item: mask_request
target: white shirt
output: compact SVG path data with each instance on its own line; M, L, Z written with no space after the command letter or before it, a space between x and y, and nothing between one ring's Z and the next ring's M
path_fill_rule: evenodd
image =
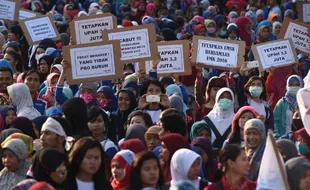
M152 121L154 124L158 124L159 120L159 117L162 111L163 110L160 109L156 110L146 110L147 113L151 116L152 120Z
M287 134L291 132L292 130L292 123L293 113L289 108L286 112L286 116L285 127L285 134Z
M251 100L250 105L250 106L254 108L259 115L264 115L262 116L266 117L266 112L265 107L263 102L259 103L258 103L253 100Z
M91 182L86 182L80 181L77 177L76 179L77 185L77 189L80 190L95 190L94 186L94 182L93 181Z

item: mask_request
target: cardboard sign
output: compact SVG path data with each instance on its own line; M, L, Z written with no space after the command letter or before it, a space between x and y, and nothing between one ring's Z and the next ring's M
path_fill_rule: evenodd
M252 50L254 55L255 60L259 61L260 65L259 69L261 70L265 70L271 67L280 67L297 63L297 57L292 39L290 38L288 39L281 40L277 40L270 42L264 43L252 46Z
M216 68L224 70L229 70L235 68L241 67L242 63L244 62L243 57L245 53L245 41L236 41L220 39L212 38L208 37L194 36L193 41L193 45L192 62L199 63L203 63L209 67Z
M101 15L97 15L82 17L75 18L70 24L70 29L72 37L75 40L76 44L83 44L88 43L101 42L102 40L102 32L105 30L116 29L117 27L117 19L114 15L110 14L99 14Z
M63 48L64 54L64 59L71 63L71 71L66 72L66 80L68 84L76 84L106 80L120 78L123 76L122 68L122 64L120 62L120 42L117 40L106 42L99 42L91 44L85 44L66 46Z
M31 11L24 9L20 9L19 12L19 20L23 20L25 19L32 18L42 15L36 12Z
M104 41L113 40L120 40L121 48L121 59L123 63L141 62L142 61L155 60L157 57L157 48L155 40L156 40L155 28L154 24L149 24L145 25L137 26L115 29L111 30L107 30L103 32L102 37Z
M191 68L189 56L189 44L188 40L176 40L178 41L161 42L157 42L157 47L158 51L160 54L161 61L159 62L157 66L157 70L158 76L171 76L171 74L176 73L180 75L190 75L191 73ZM146 61L145 64L145 69L147 72L151 70L153 63L153 61Z
M20 21L20 24L23 31L29 44L30 45L39 44L43 39L48 38L55 40L59 40L60 38L59 34L54 23L50 17L48 16L38 16L40 17L31 18L23 20Z
M298 15L298 19L300 22L309 23L310 21L310 2L297 2L297 9Z
M20 7L21 1L22 0L0 0L0 19L14 21L18 20L19 11L18 11Z
M309 36L310 26L308 25L285 18L278 38L281 39L286 39L291 38L294 44L296 49L297 49L304 54L309 55L310 53L310 38Z

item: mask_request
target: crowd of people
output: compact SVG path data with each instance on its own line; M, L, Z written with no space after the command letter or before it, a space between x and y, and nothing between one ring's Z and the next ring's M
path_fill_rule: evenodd
M119 0L115 1L101 0L21 0L21 8L52 16L61 38L60 40L44 39L37 45L29 46L23 31L18 22L0 20L0 139L1 146L0 181L0 190L55 190L204 190L255 190L265 148L268 133L272 133L284 162L289 186L291 190L310 190L310 137L302 120L296 97L298 91L303 88L310 88L307 76L310 63L308 57L297 50L297 63L277 68L271 68L262 72L256 68L248 69L247 64L255 59L250 46L278 39L283 19L297 20L298 16L296 2L270 0L266 1L248 0L170 0L164 1L154 0ZM123 77L116 80L105 80L75 85L68 85L65 78L73 63L63 59L62 47L75 44L71 37L69 24L77 17L84 17L106 13L114 14L117 18L118 28L149 24L154 24L158 41L188 40L191 48L193 35L232 40L242 40L246 43L244 62L241 68L228 71L210 68L201 63L191 63L192 74L185 76L174 74L168 77L157 77L157 69L160 59L153 61L153 66L149 72L139 68L138 63L123 64ZM151 102L147 100L150 95L159 96L159 101Z

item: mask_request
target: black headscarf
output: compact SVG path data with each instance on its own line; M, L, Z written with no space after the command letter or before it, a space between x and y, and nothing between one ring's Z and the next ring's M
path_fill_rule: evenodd
M165 42L166 41L169 41L178 40L175 33L174 32L174 31L168 28L166 28L161 31L161 32L164 37Z

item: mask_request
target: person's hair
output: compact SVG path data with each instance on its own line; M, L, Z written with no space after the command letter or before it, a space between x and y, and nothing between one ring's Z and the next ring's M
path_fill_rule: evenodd
M131 167L131 171L129 188L127 189L132 190L144 189L143 188L141 178L141 169L144 162L152 159L156 160L157 165L159 169L159 178L157 184L158 187L163 186L165 183L163 174L158 157L152 152L148 151L144 152L141 152L137 154L136 154Z
M140 96L144 96L142 95L147 94L147 90L149 86L153 84L154 85L160 87L161 91L161 93L165 93L165 89L163 85L160 81L156 80L147 80L143 82L140 89Z
M175 23L176 23L180 26L178 27L183 27L185 23L185 21L183 17L178 16L179 17L177 17L174 19Z
M160 122L161 127L166 131L168 131L171 133L177 133L185 137L187 133L187 126L184 117L183 113L182 113L176 109L172 108L170 108L165 110L161 113Z
M143 119L147 127L151 127L153 124L153 122L151 117L146 111L140 110L138 110L133 112L128 116L127 123L127 124L131 124L130 123L133 117L138 116L142 116Z
M13 73L11 69L7 67L0 67L0 72L10 72L10 73L13 79Z
M24 82L26 78L33 73L36 73L38 76L40 81L40 74L37 70L33 69L31 69L29 70L24 72L22 76L22 79Z
M262 83L262 87L263 91L260 97L260 99L265 100L266 100L266 91L264 78L263 80L261 77L257 76L252 76L245 85L244 87L244 91L247 96L250 97L251 97L251 95L249 91L249 89L251 85L251 83L255 81L256 80L260 80Z
M97 118L101 115L104 121L105 130L104 133L107 134L107 130L108 130L110 124L108 115L99 107L95 106L91 107L88 111L87 120L87 122L92 122L96 121Z
M95 190L100 190L105 189L112 190L111 184L110 183L106 175L104 159L104 152L101 145L98 141L91 137L83 137L76 141L69 155L68 177L70 189L77 189L77 186L75 178L79 171L80 167L81 164L86 154L89 149L97 148L100 151L101 155L101 163L100 167L97 172L93 175L93 179Z
M17 70L21 72L23 72L24 68L23 70L23 59L21 55L14 51L8 51L4 54L7 54L11 56L15 59L16 62L17 60L16 69Z
M229 160L236 161L237 158L244 149L242 149L239 145L233 144L229 144L224 147L223 147L219 153L219 161L222 165L222 170L225 174L227 172L229 168L227 168L227 161Z
M66 33L69 27L69 24L60 24L59 29L58 30L60 34L62 33Z
M53 119L55 119L58 123L59 121L59 123L62 127L67 136L71 136L72 134L72 126L68 119L60 117L53 117Z
M220 20L216 23L216 27L219 29L225 26L226 28L227 26L227 24L225 20Z

